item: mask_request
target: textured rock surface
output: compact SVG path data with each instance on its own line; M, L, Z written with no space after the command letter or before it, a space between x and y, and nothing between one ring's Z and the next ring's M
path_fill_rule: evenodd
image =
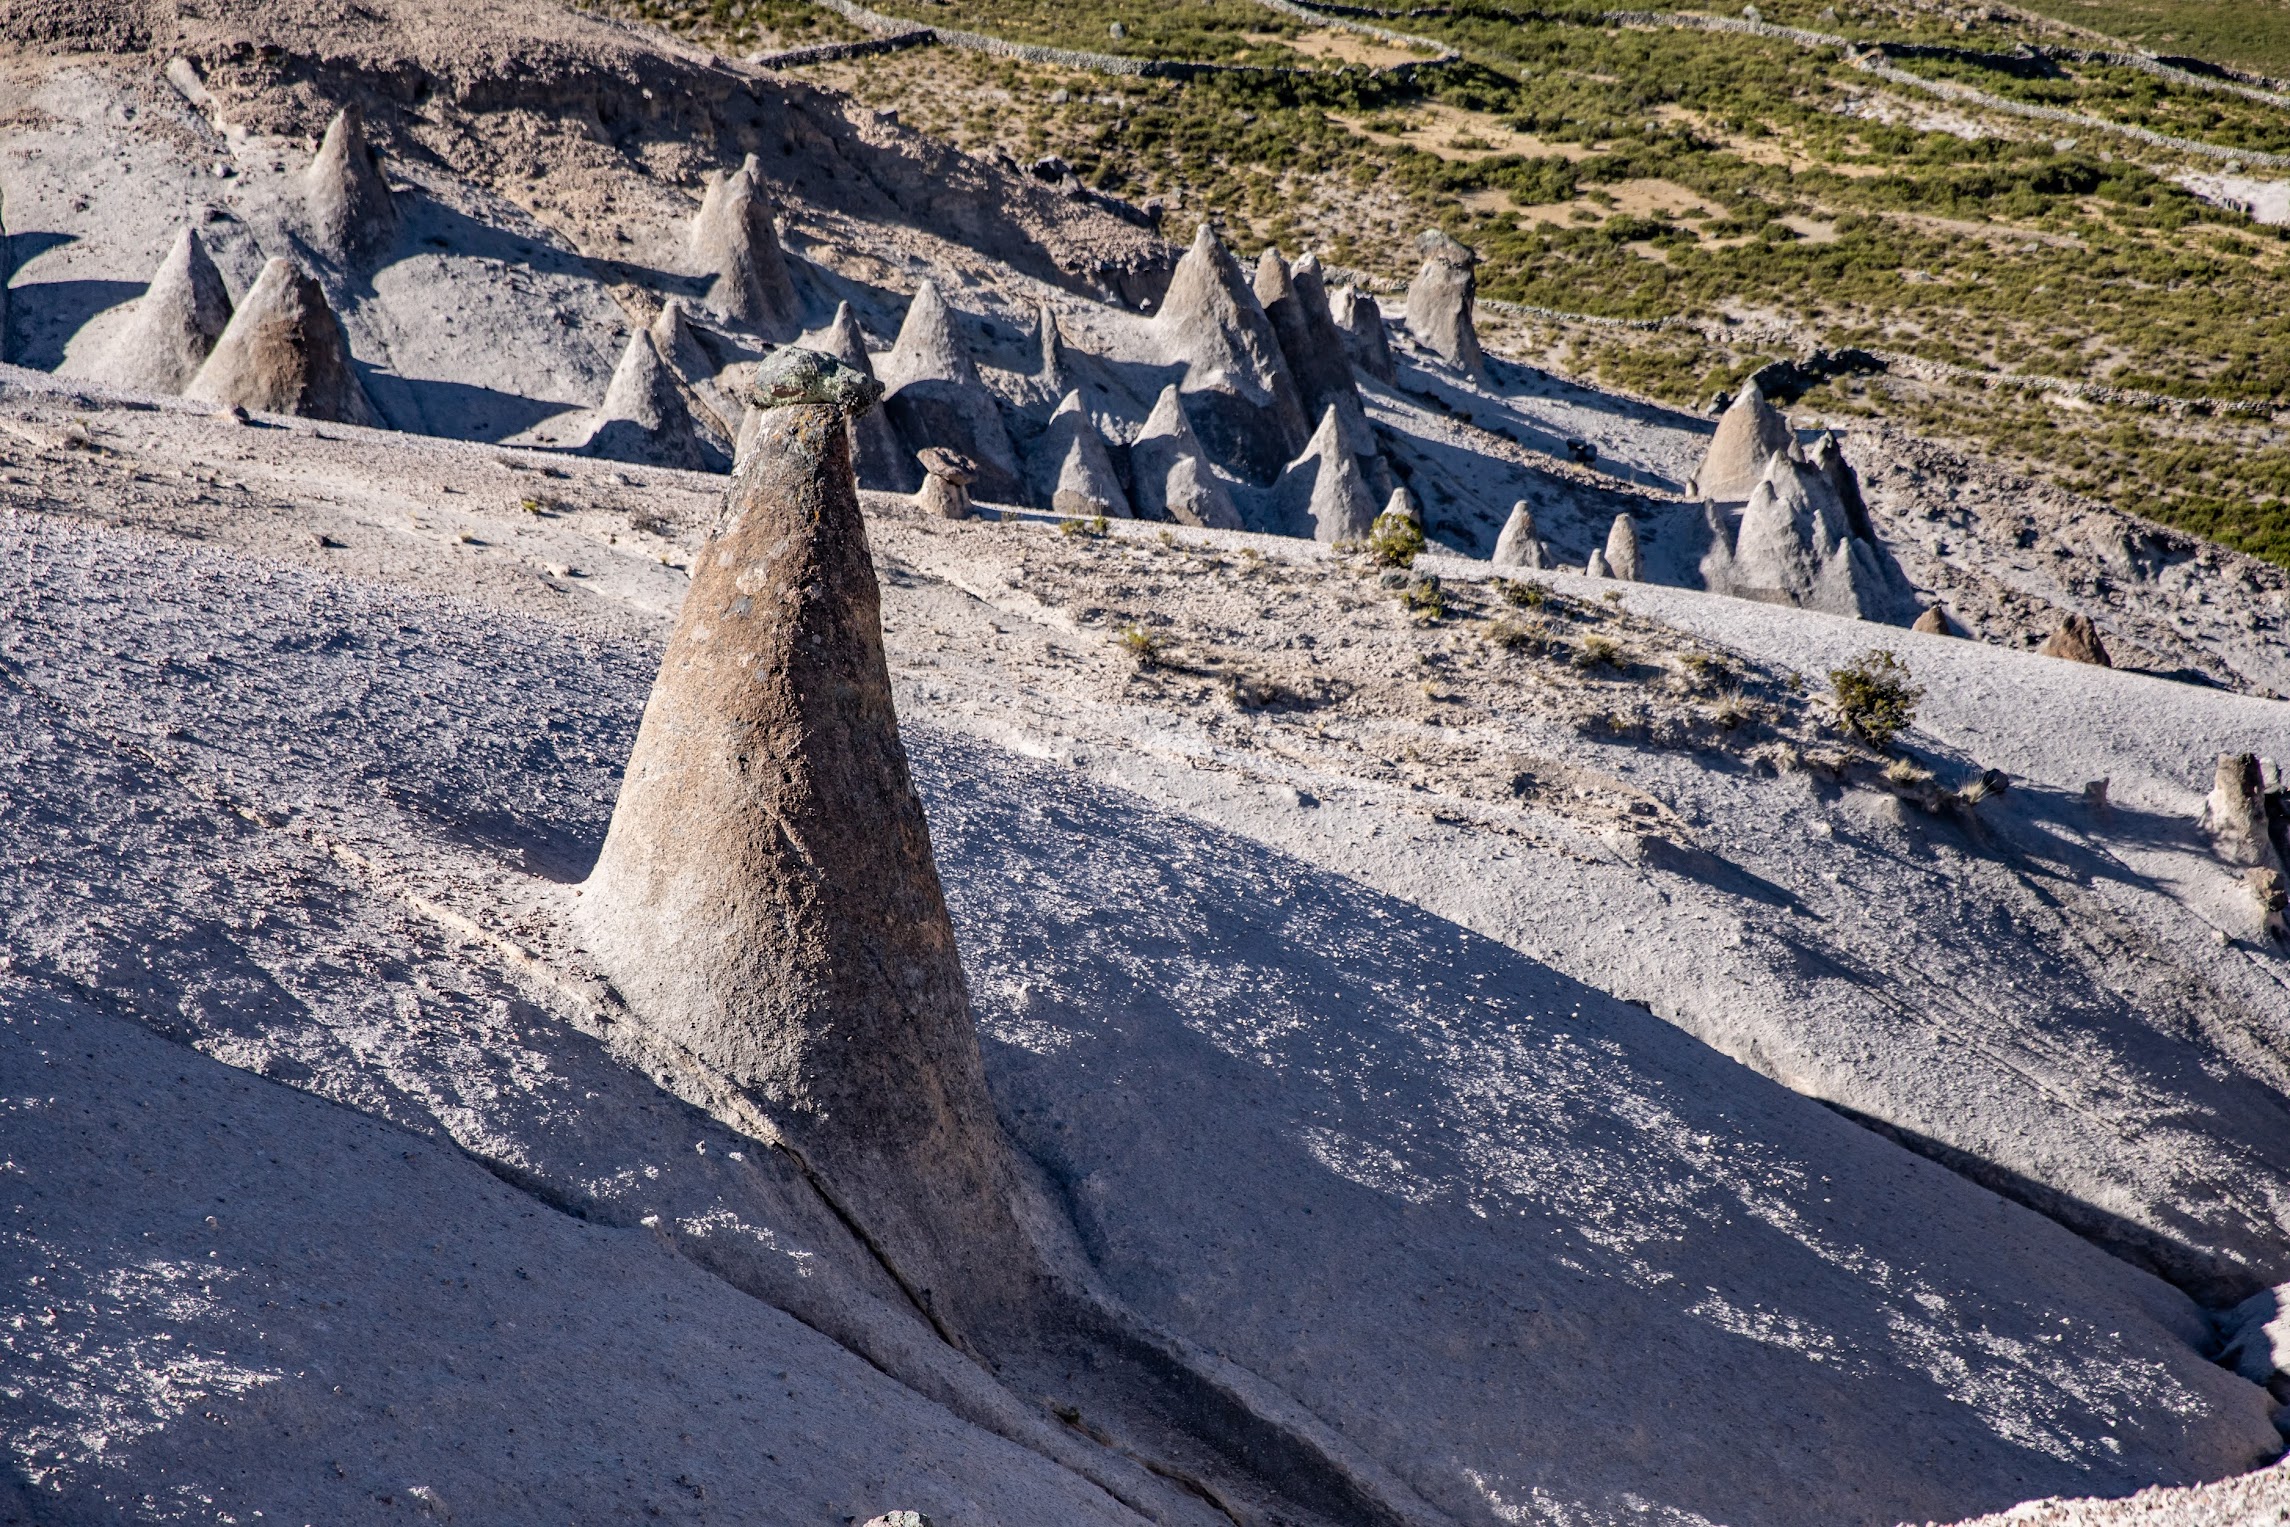
M955 318L933 282L924 281L912 300L892 351L881 357L875 371L887 390L884 408L910 455L936 445L970 458L977 465L977 496L992 502L1019 503L1025 499L1017 459L997 398L981 381L975 363L955 326Z
M769 340L786 339L800 326L801 310L786 257L780 245L755 155L749 154L736 172L711 176L690 233L691 253L712 278L705 300L711 309L726 319L748 327Z
M2038 649L2040 655L2101 666L2112 666L2106 647L2096 627L2088 616L2079 613L2069 615Z
M1175 272L1152 329L1166 361L1186 367L1179 388L1198 437L1213 460L1247 480L1268 484L1302 448L1310 432L1297 386L1284 359L1272 325L1238 264L1205 221Z
M1425 260L1407 291L1406 321L1415 338L1471 378L1486 376L1486 363L1477 338L1473 315L1476 255L1466 247L1438 230L1427 230L1416 243Z
M1746 382L1721 417L1693 479L1694 490L1703 498L1718 502L1745 501L1763 478L1773 454L1789 450L1795 439L1785 417L1768 403L1754 380Z

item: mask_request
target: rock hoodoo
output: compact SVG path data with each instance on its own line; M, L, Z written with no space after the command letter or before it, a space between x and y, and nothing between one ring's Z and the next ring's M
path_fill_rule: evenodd
M182 228L124 328L110 345L98 371L102 380L131 390L164 394L179 394L199 371L230 321L233 309L224 281L195 230Z
M718 366L694 327L683 299L670 296L649 329L659 355L685 389L695 425L711 445L728 455L739 432L743 410L718 384Z
M1201 442L1194 432L1176 386L1165 386L1130 452L1134 503L1142 517L1167 519L1207 528L1240 529L1243 522L1222 483L1216 477Z
M1643 581L1641 551L1634 521L1627 513L1615 515L1604 548L1604 557L1612 577L1624 581Z
M916 497L917 507L927 514L950 520L963 520L971 517L972 507L968 489L977 477L976 465L966 457L939 447L927 447L917 455L924 474L924 482Z
M851 452L859 485L866 488L896 492L912 492L919 486L911 458L902 450L883 408L871 408L850 418ZM863 333L848 301L840 303L827 328L815 339L806 342L808 347L829 355L873 381L876 375Z
M1398 516L1413 524L1420 532L1424 527L1424 521L1419 507L1413 495L1406 487L1393 488L1381 513Z
M2112 667L2108 652L2094 623L2085 614L2069 614L2036 650L2042 655L2105 667Z
M1324 544L1363 537L1371 530L1376 513L1373 497L1365 481L1335 405L1329 404L1304 453L1284 471L1272 499L1277 522L1260 528L1290 534L1308 534Z
M632 334L592 420L582 453L607 459L696 470L724 471L733 453L699 423L697 399L691 397L663 356L651 329L641 329Z
M1031 454L1033 484L1037 500L1062 515L1132 518L1130 501L1122 488L1108 449L1077 391L1068 391L1061 400Z
M1061 398L1073 388L1074 382L1056 312L1046 300L1038 303L1037 338L1040 360L1035 380L1043 396Z
M1476 257L1472 250L1435 228L1419 236L1416 247L1426 258L1407 294L1406 322L1415 338L1469 376L1483 378L1487 371L1473 323Z
M1210 458L1250 481L1269 484L1304 446L1309 431L1297 386L1283 356L1271 323L1236 261L1205 222L1174 274L1153 330L1166 360L1187 368L1179 385L1187 411Z
M770 204L761 186L756 157L750 154L736 172L711 177L689 234L692 255L714 279L705 300L712 311L769 339L783 339L793 334L800 321L800 307L787 261L774 228Z
M1394 382L1396 374L1382 312L1374 297L1354 285L1346 285L1336 293L1332 303L1331 314L1343 339L1348 356L1356 370L1387 384Z
M982 381L966 348L955 331L953 316L933 283L925 280L917 290L892 350L882 358L875 370L888 391L885 406L890 422L911 453L937 445L969 458L976 464L978 495L992 502L1015 503L1022 497L1016 454L1004 423L999 401Z
M338 264L348 264L384 250L396 231L396 210L387 183L365 135L362 115L355 105L343 107L330 122L317 155L301 178L307 236L313 249Z
M1539 570L1546 566L1546 550L1537 535L1531 508L1525 499L1515 502L1499 535L1491 560L1495 566Z
M2269 817L2264 767L2256 756L2246 753L2219 755L2214 772L2214 787L2206 801L2202 822L2219 857L2230 866L2281 871L2284 867L2281 851L2275 841Z
M1347 432L1357 441L1369 437L1349 358L1329 308L1316 257L1306 254L1291 271L1276 248L1267 247L1259 263L1254 290L1270 321L1298 389L1307 418L1318 419L1332 406L1345 411Z
M1602 549L1593 548L1586 562L1585 576L1604 579L1613 577L1612 571Z
M1747 499L1763 477L1773 454L1789 450L1795 439L1785 417L1769 405L1755 380L1746 382L1723 414L1690 487L1701 498L1721 502L1736 502Z
M1951 635L1948 619L1939 605L1927 607L1912 624L1912 630L1929 634Z
M605 842L576 913L584 943L642 1028L684 1051L755 1102L786 1149L865 1233L929 1313L955 1327L999 1299L1028 1297L1033 1259L1012 1214L1003 1144L986 1088L963 972L894 712L880 629L879 594L848 461L847 417L874 402L878 384L825 356L789 348L765 361L753 393L765 422L703 549L646 707Z
M347 341L319 282L284 258L269 259L184 392L186 398L222 406L360 425L381 423L354 372Z

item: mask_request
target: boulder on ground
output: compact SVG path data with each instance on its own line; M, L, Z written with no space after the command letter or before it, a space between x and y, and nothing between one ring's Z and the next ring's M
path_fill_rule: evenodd
M1395 382L1396 373L1382 311L1373 296L1355 285L1347 284L1335 294L1331 308L1331 315L1342 337L1349 360L1356 370L1387 384Z
M1612 577L1624 581L1643 581L1641 552L1634 521L1626 512L1615 516L1604 549L1604 556Z
M361 111L353 105L342 107L329 124L316 157L301 177L305 232L312 249L339 265L346 265L385 249L396 231L395 204L366 136Z
M902 450L884 408L873 408L850 418L851 450L857 481L864 488L910 494L919 487L919 476L911 454ZM840 302L826 330L807 343L808 347L831 356L872 380L875 370L860 327L848 301Z
M1939 605L1933 605L1925 609L1912 624L1912 630L1929 634L1951 635L1949 621Z
M2067 616L2037 650L2042 655L2105 667L2112 667L2110 657L2095 625L2085 614L2074 613Z
M202 366L231 319L232 305L222 278L194 228L182 228L123 329L110 344L95 373L107 383L137 392L180 394Z
M1485 360L1476 336L1473 318L1476 254L1440 230L1432 229L1419 236L1416 247L1426 258L1407 294L1406 323L1416 339L1473 379L1483 379L1486 374Z
M1077 390L1065 393L1030 455L1035 499L1062 515L1132 518L1132 511L1106 445Z
M1242 521L1227 491L1214 474L1207 452L1193 429L1176 386L1165 386L1130 452L1133 502L1140 516L1218 529L1242 529Z
M591 417L587 438L580 447L582 454L613 460L702 471L724 471L737 453L700 423L699 405L668 364L651 329L641 329L632 334L599 405Z
M2214 770L2214 787L2206 801L2202 822L2219 857L2230 866L2283 870L2283 858L2273 838L2267 806L2263 766L2258 758L2248 753L2220 754Z
M1536 532L1535 522L1528 502L1524 499L1515 502L1499 535L1491 560L1495 566L1539 570L1546 566L1546 551Z
M284 258L272 258L249 289L183 395L212 405L362 425L379 425L379 419L356 376L346 338L319 282Z
M916 506L928 515L951 520L971 518L972 508L968 490L977 477L976 465L970 459L938 447L928 447L917 454L925 475L923 484L916 497Z
M1765 474L1768 463L1776 452L1787 451L1795 442L1786 418L1768 403L1755 380L1745 383L1721 418L1700 466L1689 487L1700 498L1720 502L1737 502L1748 498Z
M1323 544L1366 536L1375 518L1375 505L1335 405L1329 404L1304 453L1283 472L1272 498L1276 524L1260 527L1283 533L1307 533Z
M640 1031L674 1047L767 1117L771 1132L848 1221L919 1291L939 1329L954 1332L1032 1297L1039 1254L1014 1220L1008 1162L983 1070L958 951L898 727L881 637L880 598L848 458L847 414L873 402L878 384L816 352L788 348L763 363L751 396L766 422L701 554L645 709L601 853L576 905L582 939Z
M1165 361L1187 368L1179 384L1188 414L1209 457L1251 482L1271 483L1304 445L1310 431L1295 381L1283 357L1271 323L1236 261L1205 222L1175 271L1153 329Z
M710 309L724 319L747 327L766 338L777 340L793 335L802 316L788 263L777 236L768 199L762 187L756 156L749 154L735 173L711 175L689 235L692 255L713 279L705 299Z
M916 291L892 350L882 357L875 370L888 391L885 407L889 420L911 455L935 445L971 459L977 465L977 495L992 502L1015 503L1023 499L1016 452L1004 423L999 400L984 383L955 329L953 315L933 283L925 280Z

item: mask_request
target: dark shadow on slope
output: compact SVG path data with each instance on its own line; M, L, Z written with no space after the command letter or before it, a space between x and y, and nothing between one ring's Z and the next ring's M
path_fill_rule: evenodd
M14 338L7 354L14 363L32 369L52 371L63 362L69 342L87 322L99 314L142 295L147 283L91 279L30 283L9 289L9 322Z

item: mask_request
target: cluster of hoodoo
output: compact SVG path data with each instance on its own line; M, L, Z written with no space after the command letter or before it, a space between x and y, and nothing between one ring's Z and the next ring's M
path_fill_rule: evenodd
M1031 454L1031 473L1037 499L1058 514L1084 517L1133 518L1131 503L1121 483L1105 441L1077 390L1064 393Z
M1588 576L1635 582L1644 581L1643 562L1635 523L1628 513L1615 515L1603 548L1592 550L1585 571Z
M1204 222L1176 270L1153 327L1165 361L1185 367L1178 388L1195 431L1216 460L1251 482L1271 482L1304 446L1310 434L1301 395L1271 321L1250 282L1212 229Z
M665 307L655 324L633 332L591 421L582 452L609 459L696 470L722 471L734 461L737 426L728 426L700 396L692 378L703 375L712 387L715 371L688 328L680 305Z
M1146 517L1217 529L1241 529L1244 525L1230 495L1215 472L1203 443L1195 432L1176 384L1163 389L1130 451L1136 505Z
M1787 421L1752 383L1746 384L1724 414L1691 486L1704 501L1712 545L1701 565L1704 586L1715 592L1869 619L1884 619L1900 599L1880 553L1857 478L1833 435L1824 433L1809 450L1801 447ZM1738 518L1729 520L1728 507L1740 503Z
M953 316L934 283L924 281L913 298L892 350L880 358L874 370L887 391L885 405L891 424L912 453L936 446L969 458L977 467L977 494L991 502L1021 503L1023 493L1017 456L995 395L982 381L971 356L956 331Z
M1474 319L1476 257L1474 252L1440 230L1427 230L1416 243L1425 261L1408 290L1405 314L1408 328L1417 340L1474 380L1486 377L1486 363L1476 335Z
M1396 381L1396 370L1391 353L1383 314L1374 297L1354 284L1338 289L1331 301L1332 313L1352 365L1359 372L1387 385Z

